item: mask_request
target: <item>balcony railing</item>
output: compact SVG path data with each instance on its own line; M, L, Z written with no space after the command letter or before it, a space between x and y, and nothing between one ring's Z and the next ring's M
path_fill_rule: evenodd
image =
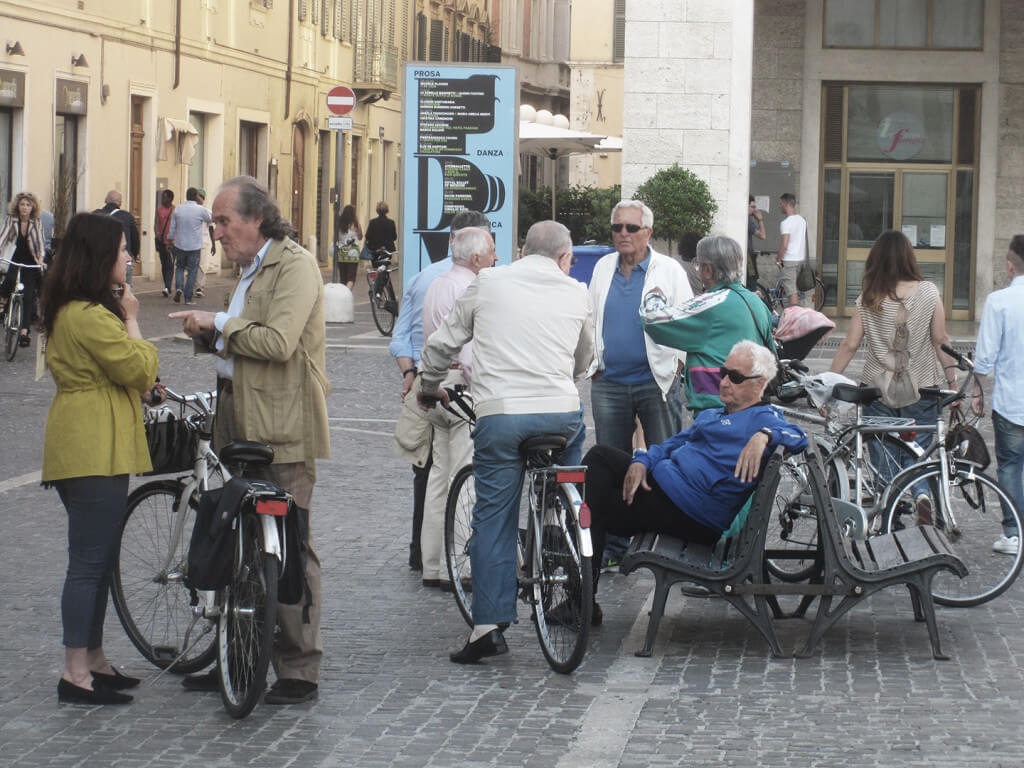
M380 42L357 42L355 47L354 74L354 88L382 88L390 90L396 90L398 85L399 65L399 50L396 46Z

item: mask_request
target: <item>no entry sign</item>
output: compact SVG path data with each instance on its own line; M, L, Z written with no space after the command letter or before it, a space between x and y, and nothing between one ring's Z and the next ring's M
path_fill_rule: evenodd
M332 88L327 95L327 106L330 111L337 115L346 115L353 109L356 103L356 97L354 92L348 87L339 85Z

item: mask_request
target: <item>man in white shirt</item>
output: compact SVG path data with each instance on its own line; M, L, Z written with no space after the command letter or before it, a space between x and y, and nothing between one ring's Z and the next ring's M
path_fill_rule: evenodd
M474 627L464 647L449 656L454 663L470 663L509 651L499 626L516 620L516 545L519 499L524 467L518 446L525 440L536 435L559 434L569 441L558 461L562 464L578 464L585 435L581 403L575 380L585 375L595 354L590 302L586 287L568 276L573 257L570 231L555 221L541 221L530 227L523 249L523 258L509 265L482 270L422 349L420 404L428 409L447 397L440 385L449 371L449 364L466 342L473 340L473 391L477 417L473 461L476 496L470 552L473 587L472 611Z
M1007 273L1011 282L1008 287L991 293L985 302L976 344L974 368L980 386L990 374L994 376L992 423L994 428L998 479L1020 509L1024 509L1024 489L1021 484L1024 465L1024 350L1020 342L1024 336L1024 235L1015 235L1011 240L1007 257ZM1013 517L1003 517L1003 535L992 545L996 553L1017 555L1020 533L1009 525ZM971 407L978 416L983 415L983 399L976 397Z
M784 289L788 296L789 305L797 305L799 301L799 293L797 289L797 276L803 263L808 258L807 241L807 221L796 212L797 199L792 193L785 193L780 198L781 209L786 216L780 224L780 244L777 259L777 264L782 273Z
M468 422L443 409L435 408L430 411L428 417L433 426L432 463L427 484L421 535L421 549L424 586L449 589L444 557L444 519L450 480L461 467L469 462L472 456L473 443ZM432 282L427 290L423 305L422 320L423 337L427 341L452 310L455 303L482 270L492 266L496 260L494 240L487 228L467 227L454 232L451 239L452 268ZM442 383L443 388L471 385L472 341L462 347Z

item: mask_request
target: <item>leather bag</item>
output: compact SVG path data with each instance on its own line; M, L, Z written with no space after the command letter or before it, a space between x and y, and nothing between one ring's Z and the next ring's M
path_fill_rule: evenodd
M973 425L967 423L963 415L956 410L952 410L950 430L946 438L946 448L961 459L973 463L981 470L985 470L991 462L991 457L983 436Z
M815 284L815 275L809 264L808 260L805 259L801 266L796 279L796 286L798 291L803 292L813 291Z

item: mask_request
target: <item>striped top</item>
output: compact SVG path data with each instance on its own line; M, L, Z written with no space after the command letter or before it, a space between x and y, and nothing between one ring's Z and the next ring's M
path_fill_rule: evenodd
M866 352L866 357L861 379L866 385L879 387L883 392L882 402L891 407L903 407L919 400L917 388L942 384L941 367L931 337L931 318L941 298L935 284L922 280L914 292L902 301L884 298L880 313L862 307L862 296L855 301L863 323ZM909 402L892 402L892 396L887 397L887 391L903 366L912 383L913 400ZM906 307L906 341L901 343L896 337L901 305ZM902 365L900 351L905 345L907 361Z

